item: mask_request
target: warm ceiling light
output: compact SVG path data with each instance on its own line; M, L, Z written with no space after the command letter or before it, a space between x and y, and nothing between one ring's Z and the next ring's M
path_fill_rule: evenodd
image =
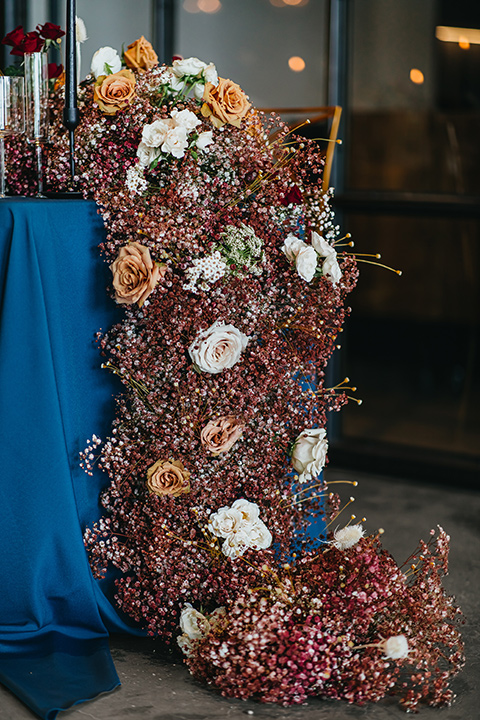
M305 62L301 57L297 56L291 56L288 61L288 65L291 70L295 72L300 72L304 70L305 68Z
M198 6L201 11L207 13L215 13L221 9L221 4L220 0L198 0Z
M452 27L448 26L437 26L435 32L436 38L442 41L448 42L476 44L480 44L480 29Z
M307 4L310 0L270 0L270 4L275 7L296 6L302 6Z
M194 14L194 13L198 13L200 12L200 8L198 6L198 1L196 0L184 0L183 5L183 7L186 12Z
M424 80L424 75L420 70L416 68L412 68L410 71L410 79L413 83L418 84L423 84Z
M298 5L302 3L302 0L283 0L284 4L293 6Z
M463 37L465 36L460 36L458 43L460 48L463 49L468 50L470 47L470 43L467 38Z

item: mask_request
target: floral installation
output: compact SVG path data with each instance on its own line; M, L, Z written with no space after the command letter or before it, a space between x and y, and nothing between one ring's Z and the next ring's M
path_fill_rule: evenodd
M42 25L38 25L34 31L25 33L22 25L17 26L14 30L6 34L1 43L11 47L10 55L24 58L25 53L42 52L47 52L50 47L60 49L61 38L66 34L61 27L50 22L47 22ZM53 87L61 85L63 80L64 72L63 65L59 65L55 63L48 63L48 76L50 81L58 81L53 83ZM5 69L5 74L10 75L23 75L23 66L12 65Z
M94 54L90 74L79 87L80 124L77 130L77 183L86 198L95 199L107 230L101 251L112 272L111 298L123 308L123 320L97 338L104 366L124 384L109 437L102 441L95 435L81 454L81 463L88 475L99 467L111 482L102 494L103 516L84 532L94 576L102 578L111 566L119 570L115 598L119 607L147 631L182 649L192 675L228 695L287 704L303 702L312 695L363 703L396 691L406 709L414 710L420 701L440 706L453 700L448 682L464 663L457 608L441 587L441 575L447 571L448 537L442 529L401 568L381 546L379 533L367 536L361 523L338 528L338 517L346 508L324 482L322 472L327 463L327 412L338 411L350 399L348 381L326 388L324 372L350 310L346 302L359 274L349 235L342 238L330 205L333 191L322 191L323 156L315 140L299 139L278 116L257 111L237 83L219 76L214 65L195 58L175 58L170 65L158 65L152 46L142 37L121 54L106 46ZM70 186L68 137L62 126L63 88L58 88L51 98L52 137L47 174L52 191ZM14 193L35 194L35 182L23 160L22 138L9 138L9 183Z

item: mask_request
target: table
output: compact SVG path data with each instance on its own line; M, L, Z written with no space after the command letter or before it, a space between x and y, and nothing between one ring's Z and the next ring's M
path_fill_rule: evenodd
M111 277L97 247L104 237L104 228L93 201L11 198L0 201L0 580L0 680L37 714L51 720L59 711L118 686L119 680L109 653L108 631L145 634L117 611L110 600L113 596L112 577L98 583L92 578L82 539L83 528L101 515L97 496L108 480L100 471L90 478L79 467L78 455L94 432L104 439L114 414L113 395L121 389L117 379L100 368L101 358L93 338L97 330L108 327L120 318L120 311L105 291Z

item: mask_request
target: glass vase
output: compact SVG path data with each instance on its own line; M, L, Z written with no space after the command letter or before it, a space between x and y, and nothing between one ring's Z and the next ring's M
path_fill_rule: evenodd
M49 126L48 93L48 70L47 55L42 52L24 53L25 97L25 131L27 142L35 146L37 177L37 197L43 197L44 187L43 146L48 140Z
M19 77L10 77L0 76L0 199L5 197L5 157L4 140L5 136L20 134L24 132L24 79Z

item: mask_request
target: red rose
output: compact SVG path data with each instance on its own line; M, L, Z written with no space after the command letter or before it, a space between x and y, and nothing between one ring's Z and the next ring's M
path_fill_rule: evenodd
M48 77L49 79L53 79L57 78L61 76L63 72L63 64L49 63L48 66Z
M42 26L37 24L37 31L43 38L52 40L54 41L65 35L65 33L60 26L49 22L47 22Z
M24 34L23 27L19 24L14 30L9 33L8 32L2 41L2 44L6 45L10 45L14 47L20 44L24 38Z
M44 41L35 30L26 34L23 38L21 42L12 49L10 54L20 56L22 56L26 53L39 52L43 49Z
M290 188L285 195L280 201L282 205L287 206L290 204L300 204L303 200L301 192L298 187L299 186L294 185L294 186Z

